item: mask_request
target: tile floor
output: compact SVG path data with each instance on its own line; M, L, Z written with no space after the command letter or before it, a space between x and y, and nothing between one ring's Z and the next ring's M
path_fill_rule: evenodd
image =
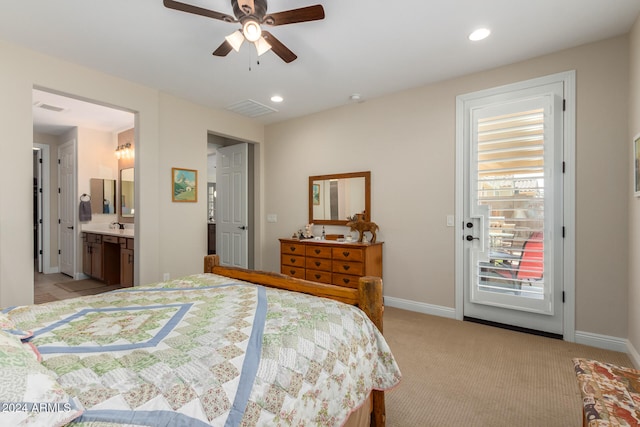
M54 284L73 280L72 278L61 273L45 274L34 272L34 303L37 304L53 301L62 300L87 295L91 295L105 292L121 288L117 285L108 286L106 285L96 289L90 289L76 292L72 292L62 289Z

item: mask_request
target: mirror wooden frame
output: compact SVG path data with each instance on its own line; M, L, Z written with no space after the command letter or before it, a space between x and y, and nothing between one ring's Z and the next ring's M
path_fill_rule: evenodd
M308 200L309 206L309 223L324 225L346 225L349 220L335 220L313 219L313 190L314 182L328 180L352 178L364 178L365 203L364 209L365 213L365 220L370 222L371 214L371 193L370 189L371 173L369 170L364 172L360 172L310 176L309 179L309 196ZM352 215L358 212L352 212L351 215Z

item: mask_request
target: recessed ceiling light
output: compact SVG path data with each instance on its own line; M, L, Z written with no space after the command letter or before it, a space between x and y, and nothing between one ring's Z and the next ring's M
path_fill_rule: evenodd
M277 103L279 103L283 101L283 97L279 95L275 95L270 98L272 102Z
M484 39L488 37L491 33L490 29L485 28L481 28L474 31L468 36L469 40L474 41L479 41Z

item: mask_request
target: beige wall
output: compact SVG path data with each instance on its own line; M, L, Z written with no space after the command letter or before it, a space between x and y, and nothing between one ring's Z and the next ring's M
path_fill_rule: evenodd
M3 138L0 142L0 158L7 159L0 170L0 177L7 185L0 186L0 292L0 307L31 303L33 299L33 276L31 215L32 203L31 188L33 131L32 124L32 90L34 86L45 88L136 112L136 196L138 204L136 211L136 276L141 284L159 280L163 271L175 276L202 270L202 256L206 254L206 175L203 168L206 163L206 135L209 130L244 140L260 143L263 139L263 127L251 120L222 111L208 109L164 95L157 90L111 76L0 41L0 55L3 59L0 69L0 127L3 131ZM182 166L201 170L199 202L185 209L183 204L170 204L170 170L178 160Z
M206 132L258 143L256 173L257 267L278 270L279 254L277 239L288 236L307 222L307 176L325 173L372 170L372 217L381 227L380 238L385 241L385 295L442 307L454 307L454 229L446 226L446 215L454 213L455 99L457 95L572 69L577 70L577 220L576 329L616 337L630 336L637 349L640 339L636 309L627 315L627 298L638 307L639 285L628 286L629 276L637 283L640 272L620 248L631 247L631 260L638 258L637 199L630 200L629 133L640 131L638 82L640 31L636 28L631 38L620 37L501 68L411 90L267 127L225 112L208 109L143 86L0 42L3 65L0 70L0 125L4 137L0 144L0 158L9 160L0 171L5 185L0 187L0 299L1 307L32 301L32 248L30 211L31 207L31 147L33 140L30 92L35 85L137 112L136 193L139 197L136 213L136 273L141 284L159 280L165 271L174 277L201 270L201 257L206 251ZM171 204L170 173L171 166L199 169L199 202L195 204ZM278 214L278 223L265 223L266 213ZM631 244L627 224L632 226ZM629 50L633 75L630 79ZM633 95L629 102L629 80ZM631 119L626 110L631 103Z
M640 261L640 198L632 197L629 192L626 197L629 201L629 279L628 308L629 312L628 335L636 365L640 368L640 319ZM630 35L630 73L629 132L628 142L632 141L633 137L640 133L640 18L638 18ZM629 143L628 152L630 172L628 176L629 185L632 189L634 184L633 163L633 147Z
M628 38L620 37L484 72L431 85L273 125L266 128L265 212L278 214L278 223L266 223L263 250L266 268L279 269L278 238L288 236L307 222L307 177L311 175L368 170L372 171L372 219L381 227L379 236L384 242L384 265L385 295L442 307L454 308L454 228L446 227L446 215L454 213L455 149L455 99L458 95L573 69L577 70L577 177L576 330L617 337L627 337L627 258L621 248L627 248L628 152L627 123L628 64Z

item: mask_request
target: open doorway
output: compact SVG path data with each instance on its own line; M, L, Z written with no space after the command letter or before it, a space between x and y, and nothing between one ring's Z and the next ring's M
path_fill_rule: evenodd
M103 105L46 89L34 88L32 92L33 116L34 182L33 210L34 224L33 230L34 282L34 303L78 296L59 288L55 284L82 278L81 235L81 223L78 219L80 193L90 193L90 180L94 178L108 178L116 181L118 174L118 161L115 156L118 133L135 127L135 113ZM75 150L80 143L85 149L73 154L73 165L69 182L62 183L59 174L59 154L62 147L71 141ZM68 226L72 232L70 240L71 249L62 246L59 224L62 210L70 213L71 220ZM72 264L66 275L62 275L60 259L64 251L73 253L65 259ZM62 186L72 192L68 199L69 206L61 206L60 190ZM118 216L94 215L94 221L118 221Z
M256 230L254 216L254 184L255 146L250 143L213 134L209 134L207 144L208 167L207 174L207 216L208 238L208 252L220 255L223 265L234 265L252 269L255 265L254 249ZM245 177L239 178L238 171L234 170L232 178L227 172L220 169L221 153L227 153L231 146L239 147L246 146L245 160ZM241 207L246 213L244 217L240 218L237 207ZM236 233L229 232L230 228ZM239 190L239 186L244 188Z

